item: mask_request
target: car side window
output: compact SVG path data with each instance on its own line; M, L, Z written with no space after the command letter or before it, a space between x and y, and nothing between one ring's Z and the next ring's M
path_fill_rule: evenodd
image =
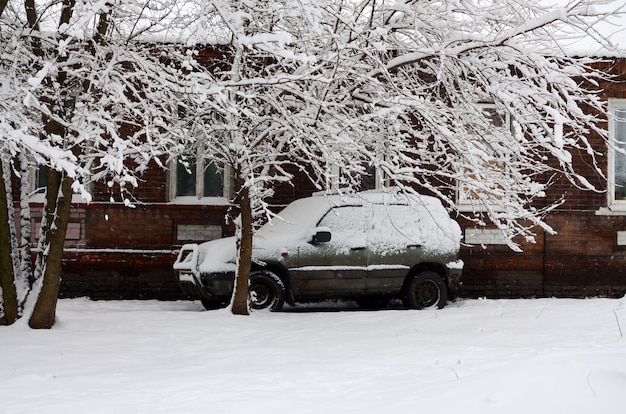
M331 243L338 246L344 246L352 248L357 247L365 247L366 243L365 233L364 229L367 222L367 213L368 209L360 206L345 206L331 209L318 223L318 227L327 227L331 232L332 236Z

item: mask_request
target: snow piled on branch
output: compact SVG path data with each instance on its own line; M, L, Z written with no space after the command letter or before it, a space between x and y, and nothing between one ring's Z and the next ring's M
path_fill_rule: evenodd
M37 161L76 176L77 188L99 179L122 191L137 184L151 160L162 166L182 152L201 153L205 161L231 168L253 196L253 210L260 221L273 217L266 200L278 185L290 185L294 176L305 174L319 190L358 189L363 176L374 169L391 184L403 186L409 194L419 188L440 197L449 209L455 209L459 187L468 193L478 211L477 226L493 222L510 240L519 234L532 241L534 225L549 229L542 218L555 206L536 208L535 200L546 195L545 177L563 176L576 186L593 187L593 180L577 174L572 164L573 151L584 151L600 176L597 153L586 138L590 132L605 136L596 117L581 110L582 105L603 112L604 102L572 78L583 79L591 88L604 78L588 66L594 59L577 59L573 42L592 40L610 53L622 52L612 32L605 32L606 25L623 20L623 4L616 1L555 1L551 3L520 0L506 2L449 0L444 2L378 1L292 2L283 0L230 2L218 1L78 1L72 21L50 36L61 12L58 3L42 4L40 37L52 56L30 56L18 36L5 28L4 60L12 87L3 86L3 105L11 106L13 128L38 139L42 131L32 121L47 113L43 102L60 97L68 110L57 120L69 130L67 143L51 136L48 144L59 152L30 144ZM93 49L77 46L95 36L101 12L110 12L110 25L103 42L91 43ZM485 116L485 102L509 121L507 126L494 127L492 116ZM221 45L213 61L207 62L200 52L207 45ZM67 73L67 87L59 88L45 80L59 73ZM68 156L73 144L82 147L78 160ZM29 114L16 115L22 102L28 102ZM181 104L189 109L184 117L179 116ZM119 133L123 124L131 135Z

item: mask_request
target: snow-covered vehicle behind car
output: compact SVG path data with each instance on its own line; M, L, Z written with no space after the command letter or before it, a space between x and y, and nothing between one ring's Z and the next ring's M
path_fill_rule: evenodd
M308 302L329 299L351 299L365 307L379 307L394 298L402 299L408 308L443 307L449 297L455 296L463 265L457 258L461 237L460 227L448 214L438 199L427 196L410 196L375 191L348 195L320 195L296 200L255 233L253 245L253 265L250 276L251 308L280 309L284 303ZM188 244L183 246L174 265L181 288L190 297L200 299L207 309L223 307L230 301L234 284L237 251L235 237L230 237L198 244Z

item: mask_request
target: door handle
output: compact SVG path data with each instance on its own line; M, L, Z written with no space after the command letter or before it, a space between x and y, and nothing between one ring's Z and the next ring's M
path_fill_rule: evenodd
M364 250L367 248L364 246L360 246L356 247L352 247L351 250L354 251L359 251Z
M420 244L413 244L406 246L410 249L415 249L422 248L422 245Z

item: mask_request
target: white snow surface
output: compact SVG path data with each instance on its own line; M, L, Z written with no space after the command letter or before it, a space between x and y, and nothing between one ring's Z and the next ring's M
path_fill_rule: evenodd
M295 308L279 313L255 311L249 317L233 316L229 310L206 311L196 302L59 300L58 321L51 330L30 330L23 319L11 327L0 327L0 413L96 414L153 413L383 413L431 412L450 413L623 413L626 406L626 299L547 299L527 300L459 300L440 310L419 311L405 310L361 311L350 303L344 303L344 312L326 312L335 304L309 305L304 313Z

